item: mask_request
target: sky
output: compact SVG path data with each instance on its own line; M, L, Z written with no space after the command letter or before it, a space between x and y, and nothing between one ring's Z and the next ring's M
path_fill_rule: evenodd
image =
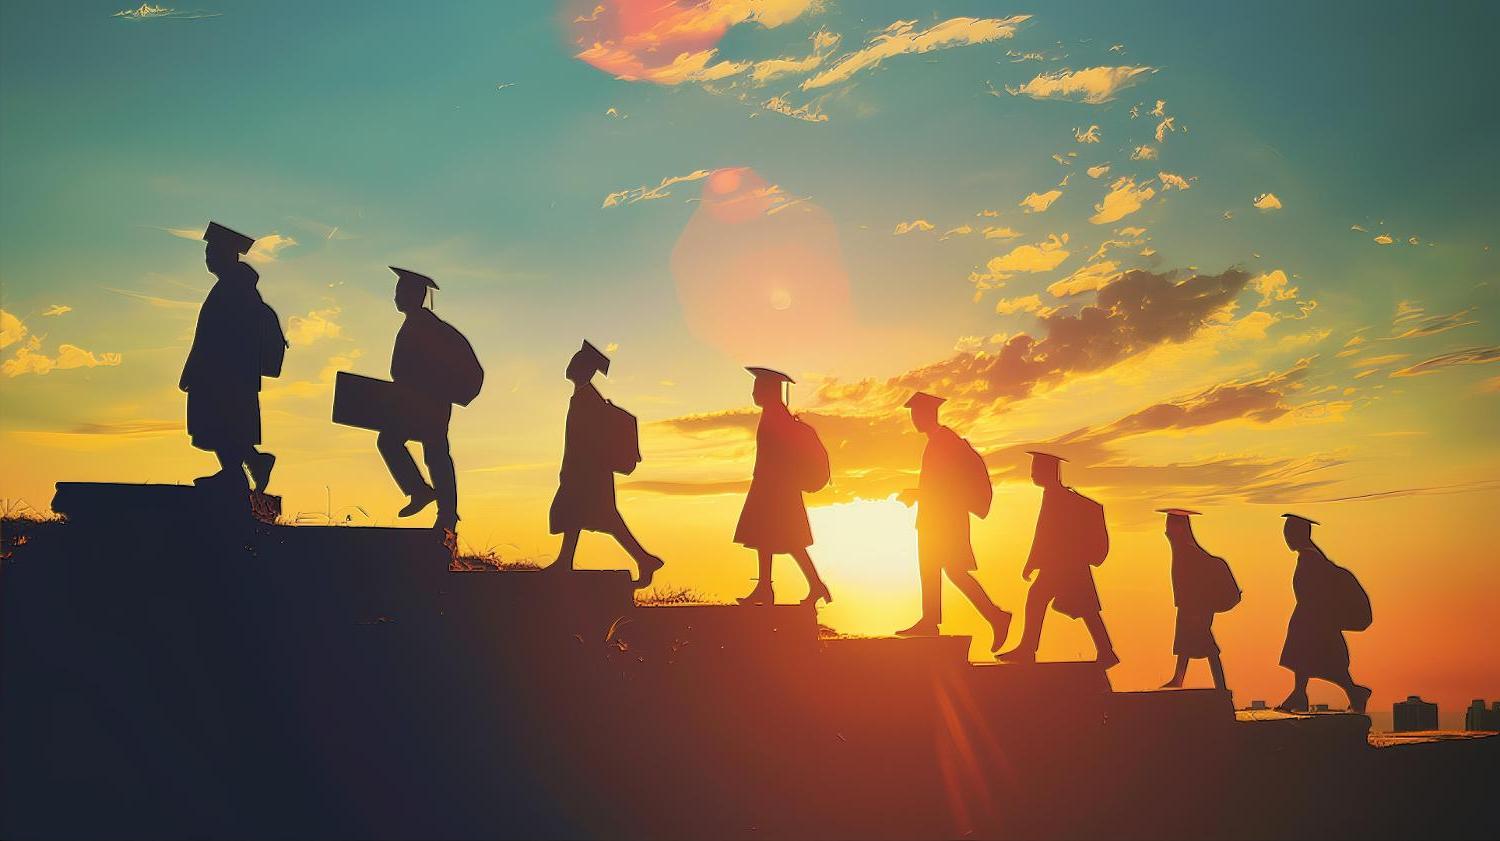
M997 484L994 509L973 528L981 581L1004 607L1019 611L1039 492L1027 482L1024 451L1042 445L1069 458L1064 480L1106 504L1114 548L1096 578L1123 664L1110 673L1117 689L1156 687L1170 675L1173 611L1160 507L1190 506L1202 545L1228 559L1246 595L1216 626L1235 700L1281 699L1290 677L1275 664L1292 604L1293 555L1279 539L1283 511L1320 519L1315 539L1371 592L1376 624L1350 638L1356 679L1375 687L1374 708L1417 693L1453 710L1500 694L1500 665L1479 646L1493 635L1500 470L1500 343L1494 41L1500 8L1475 2L1432 11L1394 4L1011 4L761 0L402 4L216 2L193 6L3 2L0 16L0 493L9 508L46 510L55 481L185 482L214 469L213 457L188 445L177 379L208 287L199 236L210 218L258 238L250 257L291 341L284 373L261 391L265 448L280 456L272 486L293 521L391 525L403 500L374 449L374 433L330 423L333 372L385 375L396 328L391 264L436 278L435 311L468 335L487 371L484 393L451 424L466 548L547 563L558 543L546 530L570 388L562 369L584 338L614 360L600 390L641 418L643 465L618 481L620 509L644 545L667 560L659 585L726 600L752 587L754 553L730 542L754 455L749 364L788 371L792 408L819 429L832 455L833 485L809 498L817 561L835 596L820 620L847 633L886 633L910 624L918 609L913 513L892 496L915 483L922 443L900 406L918 388L948 397L943 419L984 452ZM1052 615L1042 657L1092 656L1082 624ZM607 536L585 536L579 564L609 569L629 562ZM979 617L950 589L947 633L981 633ZM782 599L805 592L793 565L777 563ZM1343 704L1336 690L1315 687L1313 700Z

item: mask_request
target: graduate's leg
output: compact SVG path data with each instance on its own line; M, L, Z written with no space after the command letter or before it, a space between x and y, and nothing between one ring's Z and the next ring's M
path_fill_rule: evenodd
M797 563L809 583L809 593L803 603L814 603L820 598L828 603L832 601L831 595L819 574L807 550L803 548L791 552L792 556Z
M407 439L396 433L382 431L377 437L377 449L387 466L399 489L408 496L424 493L432 489L422 476L406 445Z
M949 571L948 577L974 606L992 627L992 652L998 651L1005 644L1012 618L1011 614L1000 608L993 600L978 581L972 570Z
M1347 668L1334 682L1343 690L1348 698L1351 710L1361 713L1365 712L1366 706L1371 693L1370 689L1355 683Z
M769 605L774 603L774 593L772 585L772 571L773 555L769 550L757 549L758 569L757 582L750 594L737 600L743 605Z
M220 475L228 479L247 484L244 465L247 459L246 449L242 447L228 447L214 450L217 459L221 466Z
M1277 708L1287 711L1305 711L1308 706L1307 688L1309 680L1309 676L1301 672L1294 672L1294 687L1285 700Z
M622 518L616 517L617 521L609 532L638 565L637 589L649 586L654 575L663 565L662 559L644 549Z
M455 528L458 520L456 475L448 438L445 433L441 438L430 438L422 442L424 459L431 482L431 487L437 502L437 524L446 528Z
M1106 668L1118 664L1119 659L1115 652L1106 627L1099 612L1091 612L1082 618L1093 640L1097 652L1096 661Z
M941 567L922 555L919 548L919 582L921 594L921 616L911 627L895 632L900 636L936 636L939 632L939 627L942 620Z
M1038 649L1044 621L1053 594L1041 579L1039 574L1038 578L1032 585L1028 592L1025 607L1023 634L1016 650L1026 652L1034 655Z
M1189 658L1185 655L1178 655L1176 661L1176 665L1174 673L1172 677L1162 688L1179 688L1183 686L1185 679L1189 663Z
M1215 688L1221 690L1227 689L1226 681L1220 654L1217 651L1209 655L1208 660Z
M562 543L556 560L550 565L547 569L559 571L568 571L572 569L580 534L579 530L564 531Z

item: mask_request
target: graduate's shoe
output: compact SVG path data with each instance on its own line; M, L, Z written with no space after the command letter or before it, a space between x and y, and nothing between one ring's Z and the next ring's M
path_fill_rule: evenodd
M1121 662L1119 656L1112 650L1097 654L1095 664L1106 670L1107 670L1117 665Z
M1309 702L1308 697L1305 692L1294 692L1280 704L1275 709L1282 712L1306 712L1309 707Z
M831 595L825 584L820 582L811 588L809 593L802 602L803 605L810 605L815 606L820 599L826 603L831 603L832 599Z
M649 555L639 562L639 572L634 588L641 591L651 586L654 574L664 566L664 562L658 557L653 555Z
M993 634L991 650L992 654L997 653L1004 645L1007 639L1012 620L1012 614L1003 610L997 609L988 618Z
M774 604L774 593L771 584L757 584L750 594L737 600L740 605L747 606L769 606Z
M418 513L437 500L436 492L429 486L410 495L408 503L398 511L398 517L409 517Z
M1362 714L1366 712L1368 702L1372 692L1370 688L1363 686L1355 685L1349 697L1349 708L1353 712Z
M1174 678L1163 684L1160 688L1163 689L1177 689L1182 688L1184 679Z
M896 632L896 636L911 637L934 637L939 635L939 623L935 621L931 621L924 619L920 619L913 625L905 629Z
M268 452L259 453L249 462L248 467L253 484L253 488L256 492L263 493L268 485L271 474L276 462L276 456Z
M1018 648L1005 652L999 653L996 660L1009 663L1021 663L1032 664L1036 662L1036 652L1033 650L1028 650Z

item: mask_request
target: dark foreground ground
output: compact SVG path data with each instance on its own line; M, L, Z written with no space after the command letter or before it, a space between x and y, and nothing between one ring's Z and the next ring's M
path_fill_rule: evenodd
M449 572L447 551L426 531L261 525L200 510L180 517L181 494L151 517L134 510L78 510L69 521L9 530L0 581L0 836L8 838L264 837L269 838L949 838L1369 838L1500 837L1500 738L1370 747L1364 716L1330 715L1237 722L1227 697L1211 691L1116 693L1089 664L969 665L966 640L820 639L811 610L691 606L635 607L623 573Z

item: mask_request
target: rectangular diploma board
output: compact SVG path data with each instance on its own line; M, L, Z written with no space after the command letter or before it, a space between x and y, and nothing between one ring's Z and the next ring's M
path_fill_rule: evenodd
M346 372L338 372L336 376L332 417L334 423L379 431L398 426L408 412L407 401L402 398L406 391L393 382Z

